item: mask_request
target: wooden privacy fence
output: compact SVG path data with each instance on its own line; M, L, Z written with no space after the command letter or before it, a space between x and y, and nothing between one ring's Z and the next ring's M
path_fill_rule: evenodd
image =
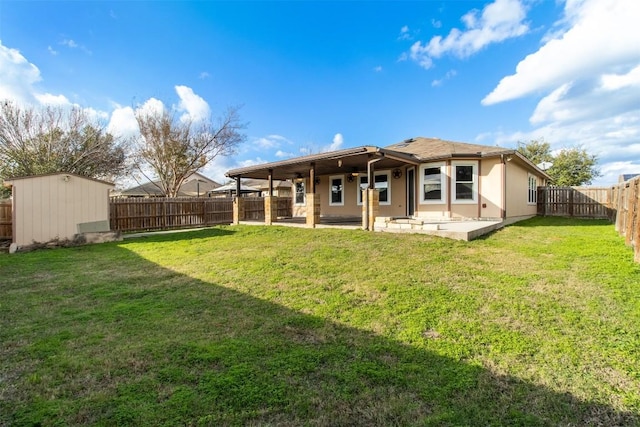
M612 220L615 214L615 212L612 201L612 192L610 187L538 187L538 193L537 214L543 216L564 216L582 218L595 218Z
M110 203L110 230L131 231L155 230L207 226L219 224L230 224L233 220L233 198L113 198ZM244 215L240 220L265 220L264 197L243 197ZM277 198L277 217L292 217L292 198Z
M640 177L628 181L620 184L612 188L612 198L616 207L615 226L616 231L621 235L625 237L625 243L634 247L635 261L640 262Z
M0 240L8 240L12 238L12 204L11 200L0 200Z
M231 198L124 198L120 199L116 198L110 200L110 225L112 230L129 231L152 230L195 227L231 223L233 219L233 203Z

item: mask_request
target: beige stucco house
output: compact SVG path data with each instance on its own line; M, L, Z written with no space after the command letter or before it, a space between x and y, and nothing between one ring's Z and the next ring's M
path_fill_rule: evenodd
M73 240L78 234L109 231L109 192L114 188L114 184L69 173L55 173L51 174L12 178L4 181L5 186L12 187L13 244L19 248L34 244L55 241Z
M275 180L289 179L293 184L294 216L307 217L307 225L314 226L322 217L362 217L363 228L374 229L374 224L382 224L381 217L390 220L405 218L423 221L492 220L513 222L536 215L537 187L545 185L549 176L517 151L512 149L419 137L409 139L386 147L362 146L227 171L227 176L237 179L248 178Z
M219 183L201 174L196 172L187 177L178 192L178 197L204 197L213 190L221 186ZM121 191L118 195L120 197L165 197L165 194L159 181L151 181Z

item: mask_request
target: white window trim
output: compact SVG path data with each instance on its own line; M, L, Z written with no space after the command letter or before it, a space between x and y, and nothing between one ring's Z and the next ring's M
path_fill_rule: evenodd
M528 173L527 194L527 204L530 205L537 205L537 195L538 181L536 176L532 174ZM532 188L531 185L533 179L534 186L533 189L533 193L531 192ZM531 200L530 195L533 194L533 201Z
M306 204L306 184L305 180L300 182L294 182L294 205L297 206L305 206ZM303 195L303 202L299 203L296 202L297 195L296 188L297 184L302 184L303 190L304 190Z
M344 206L345 188L345 182L344 175L335 175L329 177L329 185L328 189L329 197L329 206ZM333 180L336 179L340 179L341 181L341 185L342 189L341 194L341 201L337 203L332 201L332 190Z
M388 200L385 202L380 201L378 205L391 205L391 173L389 169L384 171L378 171L374 172L374 182L376 176L380 176L387 175L387 188ZM358 190L357 199L357 205L360 206L362 205L362 189L360 180L362 179L359 175L356 180ZM368 183L367 186L368 189Z
M478 183L479 179L478 172L478 161L452 161L451 164L452 186L452 204L476 204L478 201ZM456 181L456 166L472 166L472 174L473 178L472 195L473 195L472 199L464 199L458 200L456 192L457 192Z
M438 162L436 163L428 163L420 165L418 174L419 173L420 178L419 181L419 204L445 204L447 200L447 170L445 162ZM425 169L430 168L440 167L441 187L441 200L428 200L424 199L424 173Z

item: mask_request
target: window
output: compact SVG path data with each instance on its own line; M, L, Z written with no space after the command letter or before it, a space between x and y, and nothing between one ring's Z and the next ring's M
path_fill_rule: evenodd
M333 176L329 178L330 188L330 206L344 206L344 187L343 176Z
M533 175L529 174L528 177L528 204L536 204L537 202L537 178Z
M477 183L478 179L477 174L477 162L453 162L452 165L453 178L454 182L453 187L454 192L453 196L453 200L458 203L474 203L477 199Z
M420 203L445 203L446 185L446 176L444 163L433 163L421 166L420 185L421 189L420 193Z
M375 187L379 192L379 203L382 205L390 205L391 201L390 186L390 171L385 171L383 172L378 172L374 173L374 177ZM365 174L364 176L359 176L359 188L357 202L358 206L362 204L362 190L366 190L368 187L368 178Z
M299 182L295 182L295 196L294 203L297 205L304 205L306 201L305 181L301 181Z

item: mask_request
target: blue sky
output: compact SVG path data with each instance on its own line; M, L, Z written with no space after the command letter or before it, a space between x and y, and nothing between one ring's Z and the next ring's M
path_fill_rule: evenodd
M81 106L101 118L112 132L126 137L135 133L134 109L165 106L196 119L222 113L229 106L242 105L241 116L247 123L247 141L235 156L216 159L204 173L220 181L227 169L316 152L365 145L386 146L407 138L421 136L515 148L518 141L543 138L555 148L581 146L600 157L599 166L604 175L593 184L613 184L621 173L640 172L640 6L639 0L597 0L392 1L276 1L193 2L11 1L0 1L0 96L25 105L56 104Z

